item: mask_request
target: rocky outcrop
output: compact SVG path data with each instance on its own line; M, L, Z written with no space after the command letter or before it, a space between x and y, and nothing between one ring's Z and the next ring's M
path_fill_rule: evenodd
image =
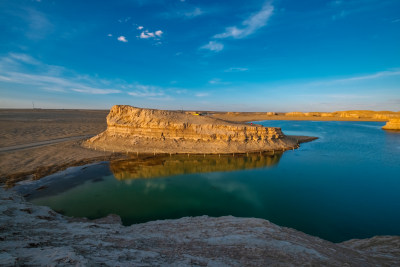
M352 240L337 244L314 237L289 228L278 226L266 220L253 218L238 218L230 216L215 218L205 216L172 220L155 221L126 227L121 225L121 219L115 215L93 221L62 216L46 207L35 206L13 192L0 189L0 266L7 266L250 266L400 266L400 236L378 236L370 239Z
M288 149L298 146L296 140L285 136L279 128L230 122L203 116L197 116L177 111L170 111L120 106L113 106L107 118L107 130L84 143L85 146L102 150L126 152L155 153L240 153L271 150L281 150Z
M395 130L400 131L400 118L393 118L395 119L391 119L386 123L387 124L383 126L382 129L389 130Z

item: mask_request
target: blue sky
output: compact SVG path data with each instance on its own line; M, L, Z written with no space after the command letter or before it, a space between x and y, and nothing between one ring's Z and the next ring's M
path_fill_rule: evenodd
M155 0L74 1L60 0L1 0L0 5L0 108L31 108L33 101L38 108L90 108L107 109L116 104L125 104L142 107L170 109L190 109L238 111L329 111L355 109L390 110L400 111L400 0L337 0L333 1L313 0L308 1L288 0L257 1Z

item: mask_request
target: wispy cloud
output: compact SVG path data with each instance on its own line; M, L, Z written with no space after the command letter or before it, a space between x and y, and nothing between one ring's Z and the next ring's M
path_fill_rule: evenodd
M154 97L158 97L166 95L162 88L156 86L144 85L136 84L138 85L130 86L133 87L134 91L128 92L129 95L137 97L147 97L145 98Z
M161 14L162 17L168 19L172 18L193 19L206 14L213 13L209 11L211 10L204 10L204 8L198 7L196 6L192 6L186 3L182 4L177 7L166 12Z
M270 2L266 2L260 11L252 15L247 19L243 21L240 27L234 26L226 28L225 32L215 35L214 38L226 38L231 37L237 39L244 38L254 33L259 29L265 26L272 15L274 10L274 8Z
M45 14L35 9L31 8L25 8L27 9L22 9L22 13L18 15L21 19L25 21L27 26L27 30L25 31L25 35L30 39L36 40L45 38L54 31L54 25L50 21Z
M211 51L218 52L224 49L224 44L214 41L209 41L209 43L199 48L202 49L206 49Z
M22 84L36 87L41 90L61 92L71 92L71 91L90 94L110 94L121 93L121 90L112 88L107 88L104 83L100 82L95 79L86 76L74 75L70 72L66 71L63 67L44 64L28 55L22 54L10 53L8 56L0 58L0 78L0 82L3 82L11 84ZM31 68L26 68L27 63L29 65L34 65L36 71L32 71Z
M125 36L119 36L117 39L118 41L123 42L128 42L128 41Z
M230 68L225 70L224 72L244 72L248 71L248 68L238 67L232 67Z
M81 88L72 89L72 91L81 92L79 93L96 94L113 94L122 92L120 90L110 89L101 89L97 88L83 87L81 85Z
M206 97L210 95L209 93L205 92L199 92L201 93L196 93L195 96L201 98L202 97Z
M357 76L341 79L334 79L330 80L313 82L312 85L324 85L329 84L344 83L360 81L377 79L380 78L392 76L400 76L400 69L396 69L394 70L384 71L378 72L371 74Z
M229 82L225 82L218 78L215 78L211 80L207 83L214 85L225 85L230 84Z
M195 7L194 10L185 12L182 14L187 18L194 18L203 14L204 12L201 8L197 7Z

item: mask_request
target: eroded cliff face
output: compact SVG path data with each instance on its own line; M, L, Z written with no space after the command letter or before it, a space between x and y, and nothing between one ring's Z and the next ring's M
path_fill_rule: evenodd
M387 124L383 126L382 129L389 130L395 130L400 131L400 118L394 118L396 119L391 119L386 123Z
M239 153L272 150L290 149L298 145L296 140L286 137L279 128L229 122L208 117L189 114L177 111L171 111L137 108L129 106L117 105L112 108L107 118L107 130L87 141L84 146L111 151L149 153Z

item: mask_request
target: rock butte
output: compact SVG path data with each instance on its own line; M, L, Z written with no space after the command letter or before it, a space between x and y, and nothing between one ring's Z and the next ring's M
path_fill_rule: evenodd
M391 119L386 123L387 124L383 126L382 129L389 130L399 130L400 132L400 118L394 118L396 119Z
M307 141L304 139L285 136L280 128L231 122L204 116L200 116L182 112L139 108L123 105L117 105L112 107L107 117L107 130L86 141L83 145L87 147L103 150L121 152L160 153L205 153L209 154L240 153L290 149L298 147L299 141Z
M231 216L215 218L205 216L172 220L155 221L126 227L121 225L120 217L113 215L93 221L69 218L56 213L47 207L36 206L26 201L11 190L5 191L0 187L0 266L7 266L400 266L400 236L377 236L369 239L353 240L335 244L300 232L293 229L278 226L266 220L253 218L236 218Z

